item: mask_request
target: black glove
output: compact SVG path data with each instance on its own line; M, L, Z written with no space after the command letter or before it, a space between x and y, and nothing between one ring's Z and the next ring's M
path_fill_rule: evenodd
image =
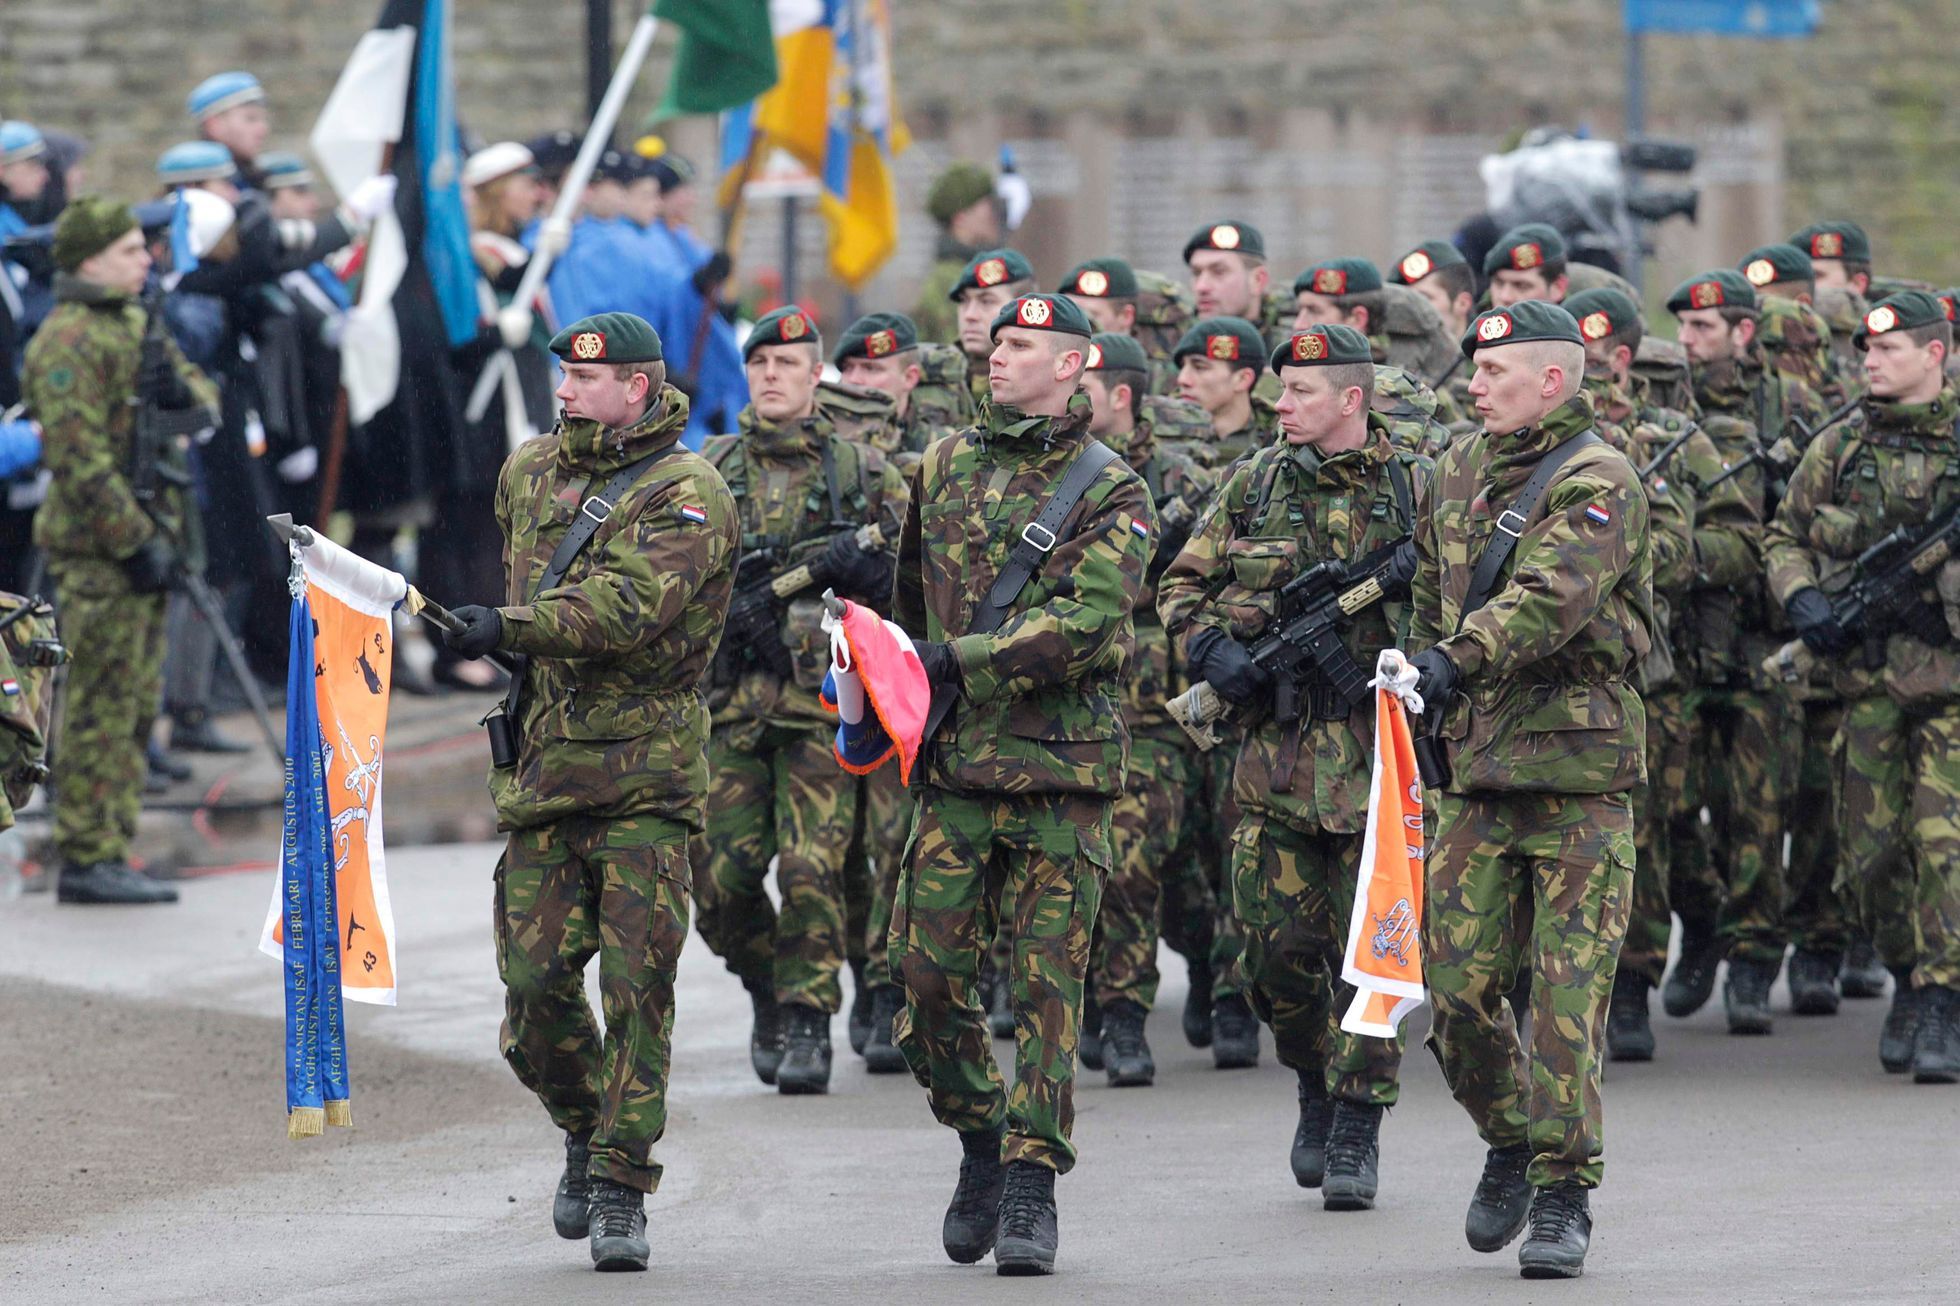
M1271 674L1256 664L1243 644L1215 627L1208 627L1194 640L1188 661L1191 674L1207 681L1222 698L1235 706L1246 707L1271 692L1273 681Z
M822 557L821 570L837 590L881 602L889 597L891 575L885 555L879 552L868 552L860 547L853 532L841 532L831 538Z
M122 568L134 593L147 595L166 592L174 587L174 552L160 534L154 534L133 554L122 561Z
M1815 586L1807 586L1793 593L1785 605L1787 615L1802 642L1814 652L1827 657L1839 655L1848 650L1853 641L1837 619L1829 599Z
M1455 694L1459 680L1459 672L1446 653L1437 647L1431 647L1415 655L1409 662L1419 673L1417 689L1423 698L1426 708L1441 709Z
M710 257L692 276L692 284L696 291L705 297L713 293L728 277L732 267L732 262L728 252L717 250Z
M1396 545L1391 561L1384 575L1382 583L1385 595L1391 598L1405 598L1409 596L1418 564L1418 555L1414 538L1408 538Z
M452 614L460 624L460 629L442 631L443 642L450 650L467 659L477 659L496 649L501 639L503 624L500 612L496 609L475 605L464 605L453 610Z
M932 687L936 689L943 684L958 689L960 684L957 656L949 641L916 641L914 645Z

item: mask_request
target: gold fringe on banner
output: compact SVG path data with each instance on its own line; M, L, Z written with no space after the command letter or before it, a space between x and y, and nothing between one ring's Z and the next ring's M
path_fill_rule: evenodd
M352 1128L351 1102L347 1100L328 1100L324 1107L324 1121L327 1126Z
M291 1109L289 1114L288 1129L290 1140L323 1135L326 1114L321 1107L299 1107Z

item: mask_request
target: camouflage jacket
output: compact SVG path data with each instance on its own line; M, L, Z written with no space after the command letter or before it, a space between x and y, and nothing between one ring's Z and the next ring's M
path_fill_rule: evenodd
M1403 369L1426 386L1444 375L1461 356L1460 342L1451 336L1433 304L1412 288L1395 283L1386 283L1382 289L1385 305L1382 324L1372 324L1369 340L1377 362Z
M1838 360L1831 347L1832 330L1823 317L1807 302L1776 296L1762 298L1757 337L1771 369L1803 386L1829 408L1836 409L1847 396Z
M743 586L820 556L834 534L876 524L890 541L895 540L906 490L901 476L874 447L842 438L822 409L812 417L781 425L762 421L751 405L741 410L738 434L712 437L704 444L702 455L719 470L735 502L740 529ZM816 585L780 604L779 634L794 672L787 682L731 646L717 664L710 700L716 728L735 721L764 721L783 724L835 723L816 696L829 661L829 638L822 628L822 588ZM874 594L837 586L840 595L884 610L889 596L882 584Z
M967 364L965 354L955 345L924 343L919 346L921 379L909 398L906 422L930 430L941 430L949 434L973 425L977 411L974 399L967 385Z
M1136 269L1139 291L1136 301L1136 318L1132 334L1142 346L1151 364L1151 388L1154 395L1175 395L1177 367L1171 352L1195 320L1195 304L1188 286L1159 273Z
M1812 585L1833 593L1851 581L1855 558L1894 528L1920 529L1960 500L1960 396L1949 383L1932 403L1911 406L1867 398L1864 426L1838 425L1820 434L1805 454L1767 531L1766 560L1770 595L1780 607L1797 591ZM1904 633L1885 639L1883 667L1867 669L1861 650L1838 660L1833 667L1836 690L1849 699L1889 694L1904 707L1927 710L1960 702L1960 651L1949 640L1936 647ZM1936 571L1926 578L1921 594L1931 606L1940 606Z
M1122 692L1122 713L1133 740L1150 739L1181 747L1189 745L1186 734L1166 713L1166 703L1177 691L1177 669L1182 660L1174 657L1156 609L1158 582L1181 547L1208 503L1217 474L1198 465L1185 455L1158 444L1148 413L1129 435L1101 437L1118 452L1145 483L1159 523L1152 555L1134 613L1135 653Z
M1403 368L1377 363L1369 407L1384 418L1392 441L1397 447L1433 460L1448 447L1456 418L1442 402L1443 396Z
M911 313L920 341L955 342L957 335L956 307L949 297L952 287L957 284L966 264L978 251L962 244L941 231L933 262L920 288L917 304Z
M708 780L705 753L709 719L702 692L719 642L731 592L738 534L735 505L718 473L700 456L675 446L687 420L687 400L672 386L635 426L613 432L585 419L567 421L515 449L500 473L494 511L503 533L507 599L502 647L529 655L530 665L518 723L519 753L516 767L491 771L490 783L502 829L528 828L572 815L614 817L653 814L701 828ZM624 466L663 449L671 450L623 495L557 587L534 596L531 589L589 496Z
M12 826L16 809L25 805L42 776L47 736L52 716L56 674L54 668L39 665L29 652L35 642L56 640L56 624L50 615L30 615L14 621L0 637L0 831ZM8 616L30 600L0 591L0 617Z
M1064 537L1020 593L1008 618L991 634L968 634L976 612L1024 530L1087 443L1088 398L1078 392L1063 417L1028 417L1011 408L989 406L978 425L930 447L914 475L901 541L894 604L895 620L915 637L952 641L962 679L959 700L935 739L927 742L926 782L955 791L1018 794L1072 792L1117 796L1124 786L1129 738L1115 702L1133 650L1133 613L1158 531L1148 489L1121 460L1102 470L1065 525Z
M900 446L901 434L895 399L885 392L838 381L824 381L819 384L815 398L817 411L831 422L836 433L845 439L869 445L888 456Z
M1632 678L1650 649L1652 568L1647 501L1630 463L1608 444L1594 445L1574 455L1552 483L1509 557L1487 604L1467 616L1461 610L1475 567L1496 531L1496 523L1546 452L1595 425L1591 401L1582 392L1533 428L1503 434L1481 433L1459 439L1438 462L1419 516L1410 650L1439 645L1459 669L1461 690L1444 715L1442 729L1454 769L1450 792L1529 791L1577 794L1628 791L1644 778L1645 714Z
M1853 343L1854 334L1871 306L1866 298L1853 289L1820 287L1813 293L1812 304L1829 328L1831 349L1835 356L1840 373L1847 383L1862 389L1863 379L1862 356Z
M1196 438L1164 439L1165 445L1203 467L1219 472L1276 439L1276 413L1272 402L1255 392L1251 398L1252 415L1249 423L1238 431L1227 435L1217 435L1208 419Z
M1398 448L1381 416L1368 414L1368 441L1357 449L1325 457L1309 447L1276 442L1236 466L1190 541L1171 565L1160 589L1159 608L1164 624L1184 651L1203 627L1216 627L1244 641L1266 633L1273 618L1277 590L1319 561L1355 561L1411 534L1415 504L1432 468L1429 460ZM1315 719L1303 693L1303 719L1284 727L1266 718L1246 731L1235 768L1234 791L1241 809L1271 814L1300 829L1353 833L1363 829L1374 749L1374 702L1370 694L1342 719ZM1409 604L1402 598L1361 610L1342 629L1343 643L1370 673L1380 649L1401 645L1408 628ZM1291 761L1290 783L1279 783Z
M26 406L43 427L43 463L52 476L46 500L35 517L34 538L69 587L86 586L91 593L114 592L124 584L117 562L136 553L162 524L170 538L182 542L195 513L188 490L160 481L152 520L135 498L131 484L139 360L147 315L137 300L66 274L58 274L55 286L57 302L25 351L22 381ZM174 342L167 345L171 360L198 402L216 412L219 402L217 388L182 356ZM183 468L184 449L170 451L171 460Z

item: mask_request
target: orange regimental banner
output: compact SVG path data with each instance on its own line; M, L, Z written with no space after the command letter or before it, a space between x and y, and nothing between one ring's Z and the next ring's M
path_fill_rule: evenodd
M382 831L383 762L393 653L392 610L407 591L404 578L343 549L316 533L310 545L294 550L303 570L305 597L313 622L315 646L314 682L325 772L335 884L342 993L349 1000L389 1005L396 1002L396 964L393 915L387 883ZM277 892L260 941L262 950L277 958L284 954Z
M1423 801L1404 695L1413 696L1415 672L1395 649L1382 653L1376 676L1376 747L1363 850L1341 978L1359 990L1340 1024L1349 1033L1385 1038L1396 1037L1402 1019L1425 1001L1421 946L1424 878Z

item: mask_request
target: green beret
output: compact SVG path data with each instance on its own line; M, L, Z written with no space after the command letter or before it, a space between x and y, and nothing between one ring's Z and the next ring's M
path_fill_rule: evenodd
M1277 375L1284 367L1359 364L1371 364L1373 360L1369 341L1358 330L1342 324L1315 324L1293 334L1290 339L1273 350L1270 356L1270 366Z
M792 303L778 308L764 315L754 323L743 345L743 358L745 362L761 347L773 345L802 344L814 346L821 355L822 339L815 318L799 305Z
M916 325L910 317L900 313L887 312L866 315L853 322L844 332L833 357L833 362L840 364L852 357L881 358L916 348L919 342Z
M1097 333L1092 337L1086 370L1108 370L1149 372L1149 362L1141 344L1134 337L1119 333Z
M967 160L957 160L941 172L929 189L926 205L929 215L942 226L949 224L955 215L995 193L994 179L984 166Z
M1555 228L1543 223L1527 223L1507 231L1489 251L1484 259L1484 272L1487 277L1501 270L1532 271L1550 264L1562 265L1567 260L1567 250L1563 238Z
M1034 272L1026 257L1016 250L1002 248L979 252L971 259L948 294L948 300L957 301L964 292L970 289L985 288L1033 279Z
M1180 338L1173 352L1174 361L1181 363L1185 357L1195 355L1228 362L1247 370L1260 371L1267 360L1267 345L1258 327L1245 319L1229 316L1216 316L1199 320Z
M647 321L631 313L615 311L588 316L563 327L549 342L549 351L568 362L591 363L602 362L613 363L656 362L664 360L659 335Z
M1677 286L1666 301L1667 310L1678 315L1685 311L1726 307L1752 309L1758 308L1758 300L1753 287L1741 273L1729 268L1718 268L1688 279Z
M1868 310L1853 334L1853 344L1860 350L1866 349L1872 336L1930 326L1951 321L1948 309L1938 296L1924 291L1905 291L1887 298Z
M1570 296L1562 303L1565 310L1578 323L1581 339L1587 342L1599 340L1638 327L1644 332L1644 323L1637 305L1627 294L1610 287L1596 287Z
M1413 285L1441 267L1467 266L1467 261L1462 254L1451 242L1444 240L1429 240L1423 242L1397 260L1390 273L1390 279L1405 285Z
M1377 291L1383 288L1382 274L1373 262L1364 258L1346 257L1320 261L1302 272L1292 286L1295 295L1305 292L1331 298Z
M52 254L57 268L72 273L82 262L100 252L138 226L138 221L132 209L126 204L100 196L89 195L76 198L67 205L58 218L52 240Z
M1936 292L1935 298L1939 300L1949 322L1960 321L1960 288L1948 288Z
M990 339L996 339L1003 328L1012 326L1081 336L1086 340L1093 336L1094 329L1084 311L1071 300L1063 296L1035 293L1020 297L1003 306L991 324Z
M1812 259L1825 258L1868 263L1872 260L1869 238L1862 227L1851 221L1830 221L1806 226L1791 236L1788 243L1803 251Z
M1084 261L1066 275L1058 289L1058 293L1096 298L1134 298L1139 292L1137 278L1130 264L1118 258L1101 258Z
M1263 260L1266 254L1262 233L1255 227L1242 221L1231 220L1200 227L1187 241L1183 249L1183 258L1188 266L1192 254L1199 250L1215 250L1246 255Z
M1762 246L1746 254L1738 263L1737 267L1752 286L1761 287L1782 282L1801 282L1814 280L1814 271L1810 258L1802 249L1786 243Z
M1478 348L1538 341L1561 341L1583 345L1578 325L1571 313L1559 305L1541 300L1524 300L1506 308L1488 310L1473 320L1461 339L1461 348L1466 357L1473 358Z

